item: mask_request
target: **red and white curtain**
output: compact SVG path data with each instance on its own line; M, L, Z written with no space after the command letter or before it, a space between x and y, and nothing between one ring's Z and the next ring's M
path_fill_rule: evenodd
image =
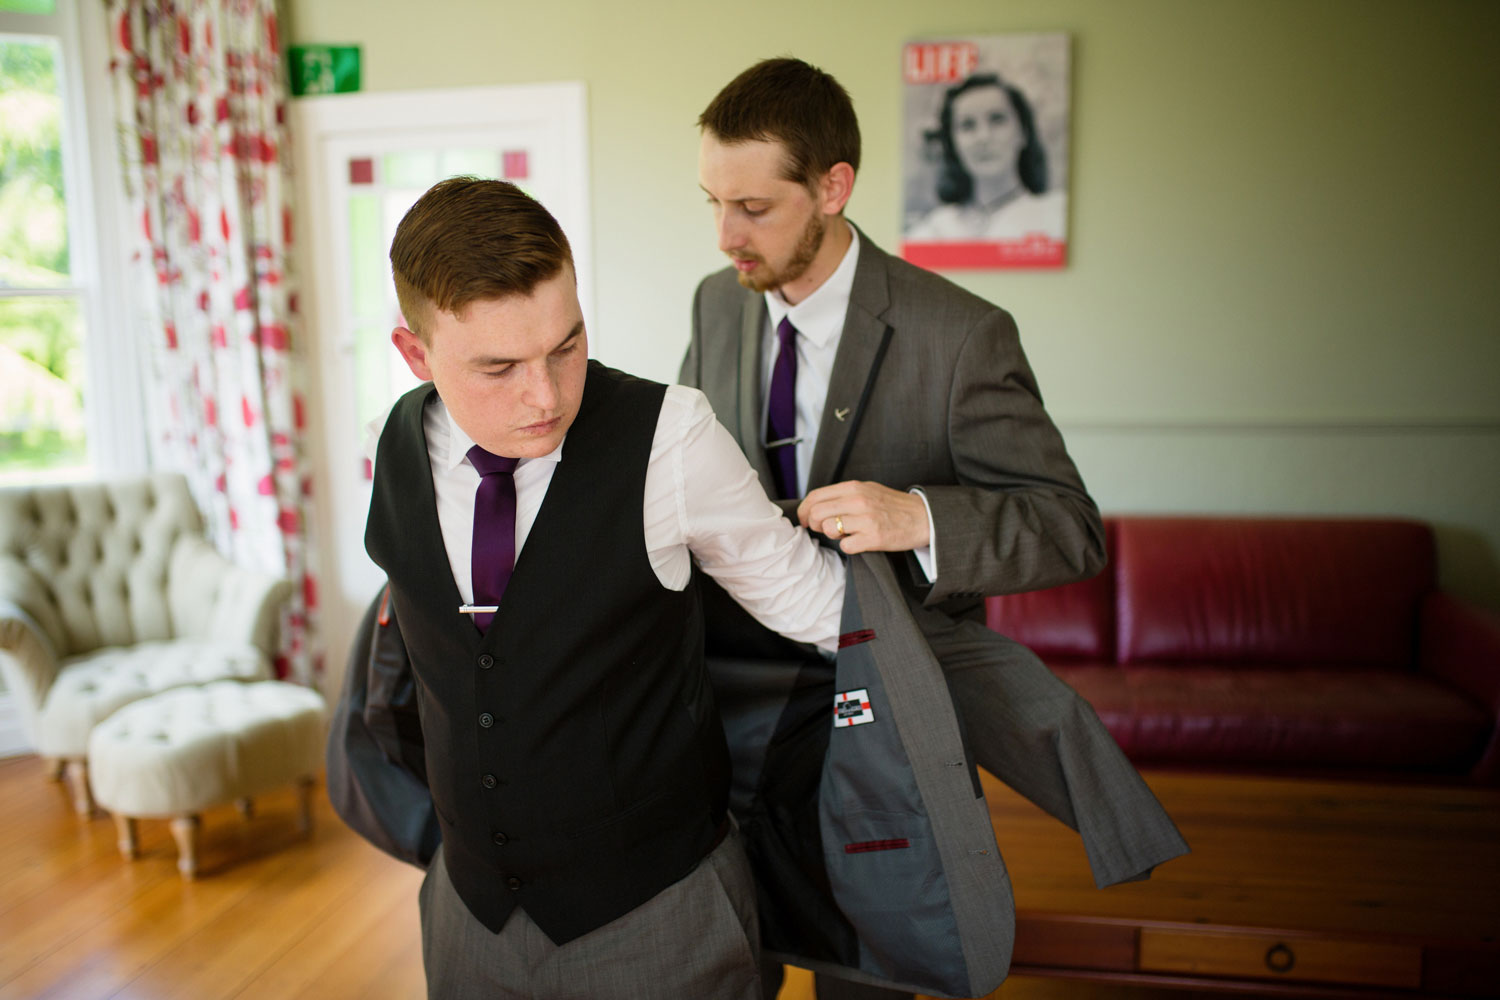
M153 465L187 473L219 548L237 562L286 575L301 583L284 625L278 675L307 683L318 670L309 637L317 595L311 563L311 475L306 459L302 360L295 349L298 304L291 264L293 241L286 79L274 0L105 0L121 155L136 240L134 263L149 359Z

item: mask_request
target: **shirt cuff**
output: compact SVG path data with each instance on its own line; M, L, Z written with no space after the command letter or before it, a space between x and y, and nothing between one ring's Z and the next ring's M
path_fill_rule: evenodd
M914 487L908 490L922 500L928 523L929 533L929 545L911 551L929 584L936 580L937 572L936 531L930 504L921 487Z

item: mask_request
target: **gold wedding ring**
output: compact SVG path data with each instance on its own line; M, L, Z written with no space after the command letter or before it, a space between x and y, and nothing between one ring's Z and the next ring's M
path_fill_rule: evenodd
M839 537L844 537L845 532L841 516L835 516L835 527Z

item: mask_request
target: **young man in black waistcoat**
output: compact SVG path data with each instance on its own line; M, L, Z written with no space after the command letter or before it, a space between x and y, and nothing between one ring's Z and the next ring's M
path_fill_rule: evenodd
M726 815L728 765L723 730L705 674L699 590L689 585L693 560L770 629L835 650L844 586L839 558L782 517L698 390L648 383L590 361L567 237L542 206L506 182L454 177L430 189L402 219L390 252L404 322L391 339L423 384L396 402L379 435L366 546L386 574L417 686L428 779L443 837L420 894L424 963L431 997L760 997L755 895L742 849Z

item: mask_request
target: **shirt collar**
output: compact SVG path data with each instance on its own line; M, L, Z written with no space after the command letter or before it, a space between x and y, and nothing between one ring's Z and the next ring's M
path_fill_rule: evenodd
M439 396L434 404L441 409L441 423L447 432L445 441L429 441L429 449L441 449L438 458L438 467L445 472L450 472L468 461L468 451L476 443L455 421ZM555 463L560 462L565 439L555 449L543 456L519 459L518 469L531 462L549 461Z
M837 268L827 280L797 305L788 305L778 289L765 292L772 330L776 328L784 317L789 317L799 334L818 347L824 347L842 332L857 265L859 246L859 235L854 226L847 223L851 236L850 245Z

